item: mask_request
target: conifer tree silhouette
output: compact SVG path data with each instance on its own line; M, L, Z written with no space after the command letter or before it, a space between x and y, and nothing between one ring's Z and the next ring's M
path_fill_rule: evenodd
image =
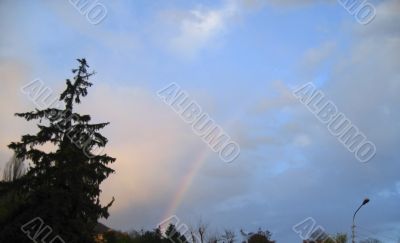
M18 231L21 236L20 226L36 217L40 217L47 225L51 226L54 234L58 234L67 242L93 242L93 229L100 217L108 218L108 210L115 198L107 206L102 206L99 199L101 191L100 184L114 171L107 166L116 160L106 154L98 154L94 152L98 148L103 148L108 140L98 132L109 123L90 124L90 115L82 115L75 112L75 105L80 103L82 98L88 94L87 88L93 85L88 80L95 73L87 71L89 67L85 59L78 59L79 67L71 71L75 74L73 80L66 79L66 88L60 96L59 101L63 107L50 107L46 109L23 113L17 113L16 116L24 118L28 121L39 120L38 125L39 131L33 135L23 135L20 142L14 142L9 145L19 159L31 162L26 175L21 178L19 188L26 196L26 201L24 205L7 225L0 225L0 242L14 242L11 238ZM43 145L53 144L51 151L43 149ZM39 237L36 241L41 242Z

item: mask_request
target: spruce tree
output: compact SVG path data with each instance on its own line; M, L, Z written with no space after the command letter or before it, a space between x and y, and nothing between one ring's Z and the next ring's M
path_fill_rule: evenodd
M93 242L93 229L99 218L107 218L109 209L114 199L107 206L102 206L99 199L101 191L100 184L114 171L107 166L116 160L106 154L97 154L95 150L106 145L107 139L98 132L109 123L90 124L90 115L82 115L75 112L75 105L80 103L82 98L88 94L87 88L93 85L88 80L95 73L87 71L89 67L85 59L78 59L79 67L71 71L75 74L73 80L66 79L66 88L59 98L60 107L52 107L25 113L17 113L16 116L21 117L28 121L38 120L38 132L33 135L23 135L20 142L14 142L9 145L19 159L31 162L26 175L21 178L19 190L26 195L27 200L24 206L2 230L0 224L0 242L5 239L13 243L12 238L22 225L36 217L40 217L46 225L52 226L53 234L59 234L65 242ZM44 149L43 145L52 144L52 149ZM38 243L42 239L36 239Z

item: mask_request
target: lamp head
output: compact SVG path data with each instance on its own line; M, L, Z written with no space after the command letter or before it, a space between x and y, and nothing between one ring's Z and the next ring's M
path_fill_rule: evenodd
M363 205L367 204L370 200L371 199L365 198L362 204Z

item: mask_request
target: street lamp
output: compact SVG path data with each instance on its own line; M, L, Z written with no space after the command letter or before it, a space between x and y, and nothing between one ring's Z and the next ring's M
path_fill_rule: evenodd
M364 200L362 204L361 204L355 212L353 216L352 234L352 243L355 243L355 218L357 213L361 208L363 206L367 204L367 203L371 200L367 198L365 199Z

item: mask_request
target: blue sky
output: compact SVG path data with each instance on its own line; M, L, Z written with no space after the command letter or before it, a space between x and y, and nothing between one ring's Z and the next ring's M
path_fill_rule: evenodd
M369 1L376 9L376 18L367 25L360 24L336 1L299 0L295 1L258 0L190 1L139 0L135 1L97 1L107 8L107 17L95 26L69 2L41 1L34 2L4 1L0 2L0 25L2 32L0 39L1 127L8 127L0 132L0 160L6 162L12 154L5 145L18 139L22 132L35 131L33 127L11 116L14 112L32 109L36 106L19 91L23 85L38 78L57 92L63 87L65 79L71 77L70 70L76 66L76 58L85 57L96 73L93 86L81 109L93 114L94 119L111 121L111 125L104 131L111 141L106 152L117 158L116 172L103 186L104 202L115 196L116 200L106 224L116 229L152 228L159 223L194 160L208 148L174 112L157 98L156 92L174 81L190 94L193 99L239 143L242 154L233 164L224 164L212 151L208 153L175 213L187 224L195 224L200 218L221 231L225 228L255 230L261 227L271 230L277 242L302 242L291 227L309 216L330 233L342 232L349 233L352 213L364 197L371 197L371 203L359 214L360 237L374 237L385 242L396 242L400 237L400 213L398 205L400 190L398 151L400 127L398 110L400 85L399 64L400 31L398 14L400 6L397 0ZM292 94L294 88L311 81L326 94L346 116L377 145L377 154L368 164L361 164Z

